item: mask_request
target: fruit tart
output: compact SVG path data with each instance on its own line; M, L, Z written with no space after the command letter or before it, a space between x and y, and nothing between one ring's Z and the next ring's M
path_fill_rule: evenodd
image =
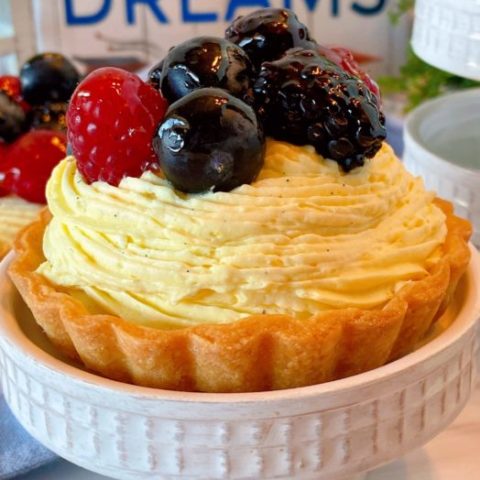
M67 103L80 78L74 66L60 54L44 53L31 58L21 68L19 77L5 75L0 77L0 260L8 251L17 232L36 217L46 202L45 193L46 183L54 166L66 156L66 119Z
M10 268L11 278L49 338L61 351L83 362L88 369L117 380L166 389L212 392L241 392L291 388L329 381L373 369L411 352L418 346L446 308L469 261L470 224L454 215L451 206L425 190L422 180L408 173L386 142L378 90L358 68L346 69L341 52L318 45L290 10L266 9L235 20L223 38L199 37L174 47L152 71L146 84L132 73L110 68L95 71L78 85L67 111L68 135L73 154L56 167L47 185L48 210L16 239L16 256Z

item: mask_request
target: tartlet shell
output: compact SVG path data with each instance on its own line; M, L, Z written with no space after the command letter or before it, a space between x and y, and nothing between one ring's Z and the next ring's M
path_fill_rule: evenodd
M0 260L4 258L9 251L10 249L10 245L5 242L0 241Z
M163 330L137 325L113 315L90 314L81 302L34 271L45 260L42 247L44 230L50 219L49 211L43 211L38 220L25 228L15 240L16 255L9 269L9 275L38 322L54 345L65 354L84 363L86 367L109 378L145 386L176 390L212 392L247 392L291 388L316 384L345 377L373 369L413 351L446 308L470 259L468 240L472 234L470 223L454 215L451 203L439 199L435 202L446 214L448 232L440 260L433 266L427 277L407 284L382 308L367 310L351 308L320 312L305 320L299 320L287 315L254 315L229 324L206 324L174 330Z

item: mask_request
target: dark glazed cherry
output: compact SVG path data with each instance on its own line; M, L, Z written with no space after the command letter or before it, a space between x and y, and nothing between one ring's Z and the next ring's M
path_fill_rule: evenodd
M288 49L296 47L310 47L314 44L310 39L307 27L299 21L295 13L288 9L266 8L236 19L226 31L226 38L246 51L254 65L258 68L265 61L275 60L281 57Z
M22 107L4 92L0 92L0 142L4 142L9 143L16 139L19 135L25 131L27 126L26 115Z
M30 122L30 127L33 129L43 129L60 131L65 133L67 128L66 123L66 114L68 107L68 103L51 103L49 104L33 106L28 115Z
M79 74L75 67L65 57L60 54L54 53L44 53L35 56L26 62L22 67L20 71L20 78L22 86L22 91L25 101L33 105L39 105L50 102L67 102L79 82L80 78Z
M197 90L171 105L154 141L154 147L164 174L177 190L192 193L210 190L219 191L229 191L243 184L253 182L264 164L265 146L263 131L252 108L222 89L207 88Z
M267 135L299 145L312 144L322 156L337 161L343 170L347 172L364 164L364 159L373 157L380 148L385 137L384 117L380 109L376 96L372 94L363 81L349 74L317 52L312 50L293 49L277 61L263 63L259 76L254 86L255 101Z
M253 68L247 54L236 45L224 39L212 37L198 37L187 41L173 48L166 57L161 68L160 86L162 94L172 103L199 88L212 87L225 89L238 98L245 99L251 94ZM159 66L150 76L152 84L155 80Z

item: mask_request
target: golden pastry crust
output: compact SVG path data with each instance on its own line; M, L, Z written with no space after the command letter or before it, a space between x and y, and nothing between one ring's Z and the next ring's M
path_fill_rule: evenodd
M20 197L14 195L0 196L0 260L2 260L12 248L12 244L15 236L22 228L37 218L39 213L44 207L38 204L30 202Z
M10 245L4 242L0 241L0 260L7 254L10 249Z
M321 312L306 320L299 320L286 315L256 315L228 324L206 324L174 330L162 330L137 325L112 315L90 314L82 303L34 271L45 259L42 252L43 232L50 218L48 211L43 212L40 219L23 230L15 242L16 256L10 267L10 276L39 323L53 343L63 352L74 358L82 360L86 367L109 378L145 386L177 390L213 392L246 392L289 388L322 383L370 370L411 352L422 339L447 306L470 259L468 240L471 234L471 224L453 215L451 204L442 200L435 200L447 216L448 232L441 258L424 279L408 283L381 309L365 310L353 308Z

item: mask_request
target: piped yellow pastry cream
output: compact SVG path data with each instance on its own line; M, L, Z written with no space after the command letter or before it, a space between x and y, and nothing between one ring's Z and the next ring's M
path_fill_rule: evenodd
M34 204L14 195L0 198L0 258L8 251L16 235L20 229L35 219L43 205Z
M349 307L371 308L383 305L407 282L423 278L437 258L446 234L445 216L433 202L434 194L425 190L422 180L409 174L387 144L363 166L345 175L334 161L323 159L311 146L301 147L268 139L264 167L256 181L227 192L187 194L174 190L168 181L148 171L140 178L125 177L117 188L101 181L88 185L77 170L74 157L67 158L56 167L47 187L48 206L53 216L44 238L44 253L47 260L37 270L53 282L87 303L92 313L109 312L133 322L160 328L176 328L203 323L228 323L252 314L285 313L298 318L307 318L318 311Z

